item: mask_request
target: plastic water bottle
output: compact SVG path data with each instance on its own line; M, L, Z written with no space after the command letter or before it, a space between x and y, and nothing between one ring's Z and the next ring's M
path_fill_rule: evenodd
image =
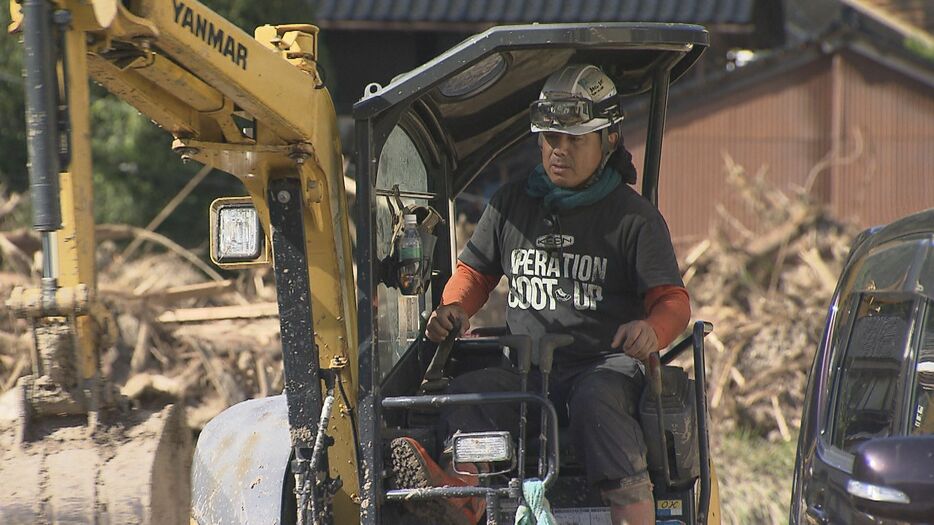
M403 294L410 295L418 293L420 286L420 269L422 257L422 247L421 238L417 228L417 219L415 215L407 214L404 218L404 228L402 237L399 244L399 281L400 289Z

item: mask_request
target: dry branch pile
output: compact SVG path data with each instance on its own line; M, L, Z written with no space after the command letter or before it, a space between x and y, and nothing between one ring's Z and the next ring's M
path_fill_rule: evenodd
M261 397L282 391L282 376L274 293L274 288L265 281L263 272L246 272L237 280L205 280L205 275L173 253L143 258L105 268L101 273L100 294L108 308L116 317L116 341L104 358L104 371L120 385L129 398L164 402L175 397L187 400L189 425L198 429L221 410L246 398Z
M856 229L835 220L803 190L781 191L767 183L764 170L752 176L726 158L727 181L746 208L758 221L754 229L719 206L720 220L709 236L686 253L682 265L684 280L692 295L694 317L714 322L714 331L707 339L707 372L713 460L718 470L724 523L781 523L787 521L794 456L794 438L799 430L807 374L822 331L829 302Z
M200 428L223 408L248 398L278 393L283 388L274 289L268 269L242 272L237 280L225 280L193 253L150 231L126 226L104 225L98 227L99 298L112 315L102 320L105 334L101 360L104 373L120 386L123 394L143 405L160 405L182 399L188 407L188 422L194 428ZM26 321L14 319L4 303L14 285L36 286L35 250L39 247L29 231L0 232L0 299L0 367L0 394L10 388L20 376L32 372L29 357L32 342ZM140 255L124 260L116 242L142 238Z
M712 419L719 434L740 428L773 439L790 440L799 427L807 372L820 337L832 292L856 229L835 220L802 190L786 193L768 185L763 171L752 177L727 158L727 180L759 220L758 233L753 232L721 207L717 209L722 219L708 238L689 251L682 264L685 283L692 295L695 317L713 322L716 330L708 338L708 396Z

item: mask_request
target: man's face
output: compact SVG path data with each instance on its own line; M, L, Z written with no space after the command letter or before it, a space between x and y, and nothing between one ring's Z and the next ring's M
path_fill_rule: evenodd
M601 139L600 132L593 132L582 135L575 135L553 132L541 132L541 138L542 164L550 180L557 186L570 189L583 185L597 169L602 159Z

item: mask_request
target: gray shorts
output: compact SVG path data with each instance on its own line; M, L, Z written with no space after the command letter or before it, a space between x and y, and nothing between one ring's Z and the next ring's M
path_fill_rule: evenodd
M622 354L610 354L585 363L556 366L550 378L549 396L559 413L567 412L574 450L584 464L589 483L595 486L648 480L646 456L647 451L640 425L636 418L644 381L641 371L633 371L632 359ZM513 405L491 404L445 408L442 412L439 438L445 440L456 431L473 432L497 429L510 431L518 436L519 408ZM488 368L467 373L454 379L448 387L448 393L515 391L520 389L519 373L513 368ZM529 376L529 392L540 392L540 378L536 370ZM539 419L538 410L530 409L528 421L530 429L537 429ZM528 432L529 437L537 435L535 430Z

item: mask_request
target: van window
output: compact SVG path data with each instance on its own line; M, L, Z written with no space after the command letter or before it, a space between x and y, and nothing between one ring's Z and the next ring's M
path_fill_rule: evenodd
M911 317L915 302L912 297L901 294L875 294L870 292L858 295L855 317L839 371L831 436L833 445L850 453L857 445L869 439L893 435L899 395L902 390L902 366L906 353Z
M911 405L912 409L909 427L909 434L913 435L934 434L934 303L927 301L927 311L920 335L920 346L916 365L913 376L914 386Z

